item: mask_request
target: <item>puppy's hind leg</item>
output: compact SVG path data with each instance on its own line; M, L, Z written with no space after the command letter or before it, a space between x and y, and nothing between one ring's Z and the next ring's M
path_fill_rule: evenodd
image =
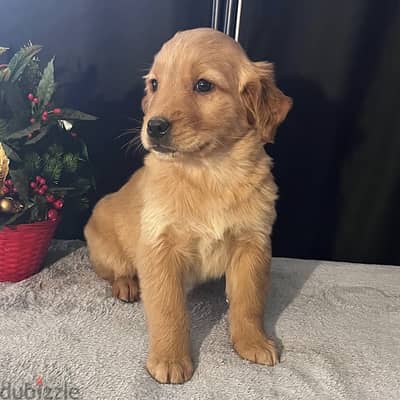
M101 277L110 281L112 288L112 295L117 298L125 302L134 302L139 300L140 296L139 283L136 270L131 262L126 259L120 254L114 253L114 254L107 250L101 252L97 248L95 255L91 257L91 261L97 274Z
M112 295L117 298L125 302L131 302L138 301L140 297L139 283L135 266L133 264L119 247L117 243L105 239L97 232L93 232L90 228L86 227L85 232L85 236L87 240L90 260L95 272L104 279L110 281L112 288Z
M140 297L140 291L138 277L135 275L133 278L127 276L118 278L112 282L112 292L113 296L125 302L132 302L139 301Z

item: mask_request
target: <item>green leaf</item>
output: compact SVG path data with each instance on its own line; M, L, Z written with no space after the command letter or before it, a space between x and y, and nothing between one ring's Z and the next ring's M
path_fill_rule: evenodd
M62 175L63 169L62 160L61 162L61 157L48 157L48 153L44 157L44 159L42 175L50 181L53 182L58 183L60 180Z
M71 173L75 173L77 170L79 166L79 155L70 153L66 153L63 157L63 162L66 172Z
M61 120L96 120L97 118L95 116L75 110L66 108L63 108L61 113L58 115L58 119Z
M41 217L40 219L42 213L41 212L41 207L39 205L35 205L37 206L33 208L31 213L30 220L31 223L36 221L40 221Z
M56 187L51 187L48 189L50 193L51 192L55 193L62 192L73 191L77 190L73 187L62 187L54 186Z
M7 120L3 119L0 119L0 137L5 135L7 133L7 129L8 125Z
M79 205L81 209L88 209L90 204L90 202L88 198L88 197L85 196L80 199Z
M64 151L62 146L56 143L53 143L48 149L48 153L55 157L60 157L63 155Z
M30 145L36 143L41 140L44 136L46 136L49 130L49 126L46 126L41 128L39 133L35 135L32 139L30 139L24 143L27 145Z
M41 124L40 122L35 122L35 123L22 130L16 132L10 133L12 134L7 135L7 139L19 139L29 135L30 134L37 130L40 130Z
M81 188L81 187L88 188L91 186L90 181L89 179L83 177L78 177L75 184L77 188L78 187Z
M20 121L28 120L29 116L29 110L28 103L23 97L20 88L16 85L10 82L0 82L0 89L4 95L3 99L7 104L15 117Z
M54 69L54 58L49 62L43 72L42 77L38 85L36 95L40 102L39 105L40 109L42 109L50 102L55 90Z
M27 177L22 169L16 169L14 170L10 170L10 175L15 187L17 190L20 197L24 203L28 203L29 191L29 182L28 177Z
M0 70L0 82L8 81L11 74L10 68L6 67Z
M79 138L78 137L79 143L80 141L82 154L84 157L84 161L86 161L89 163L89 167L87 168L91 169L88 151L86 143L81 139ZM93 173L91 172L90 180L92 188L96 191L97 190L96 183Z
M32 58L42 50L42 46L34 45L21 48L11 59L8 66L10 73L9 80L13 82L17 81Z
M39 175L41 172L42 159L38 153L34 152L35 153L28 153L24 158L24 165L23 167L29 177L33 177Z
M20 212L15 214L3 223L0 224L0 231L7 226L12 224L18 220L20 218L33 207L34 204L27 204L29 205L25 205L24 209Z
M78 138L79 143L80 141L82 154L84 156L85 160L89 161L89 156L87 146L85 142L80 138Z
M32 201L35 204L33 205L29 221L34 222L41 221L46 219L47 209L47 201L45 197L40 195L35 195Z
M14 149L7 144L3 142L2 145L4 149L7 156L13 161L20 162L22 161L20 157L18 155Z

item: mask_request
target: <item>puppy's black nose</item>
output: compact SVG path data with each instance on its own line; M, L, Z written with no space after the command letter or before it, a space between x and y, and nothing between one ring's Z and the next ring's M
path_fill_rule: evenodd
M166 119L162 117L152 117L148 122L147 127L147 131L150 137L157 139L162 137L168 133L170 129L170 122Z

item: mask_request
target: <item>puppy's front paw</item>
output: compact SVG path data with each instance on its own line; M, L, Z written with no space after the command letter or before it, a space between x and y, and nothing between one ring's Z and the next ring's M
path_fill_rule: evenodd
M131 302L138 301L140 297L139 290L139 283L137 278L122 277L115 280L112 284L112 295L117 298L125 302Z
M279 354L277 350L274 342L266 337L262 337L254 338L247 337L234 341L234 348L239 355L243 358L252 362L266 365L273 366L279 362Z
M150 357L147 362L146 366L148 371L153 378L157 381L161 383L171 383L178 384L183 383L189 380L193 374L193 367L191 359L189 357L185 357L181 359L176 359L172 360L168 359Z

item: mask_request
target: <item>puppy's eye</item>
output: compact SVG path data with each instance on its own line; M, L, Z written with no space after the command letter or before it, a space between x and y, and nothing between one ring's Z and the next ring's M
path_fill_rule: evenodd
M151 85L152 91L155 92L157 90L158 86L158 81L155 79L151 79L150 83Z
M213 84L210 82L204 79L201 79L195 84L194 89L195 91L203 93L211 91L213 88Z

